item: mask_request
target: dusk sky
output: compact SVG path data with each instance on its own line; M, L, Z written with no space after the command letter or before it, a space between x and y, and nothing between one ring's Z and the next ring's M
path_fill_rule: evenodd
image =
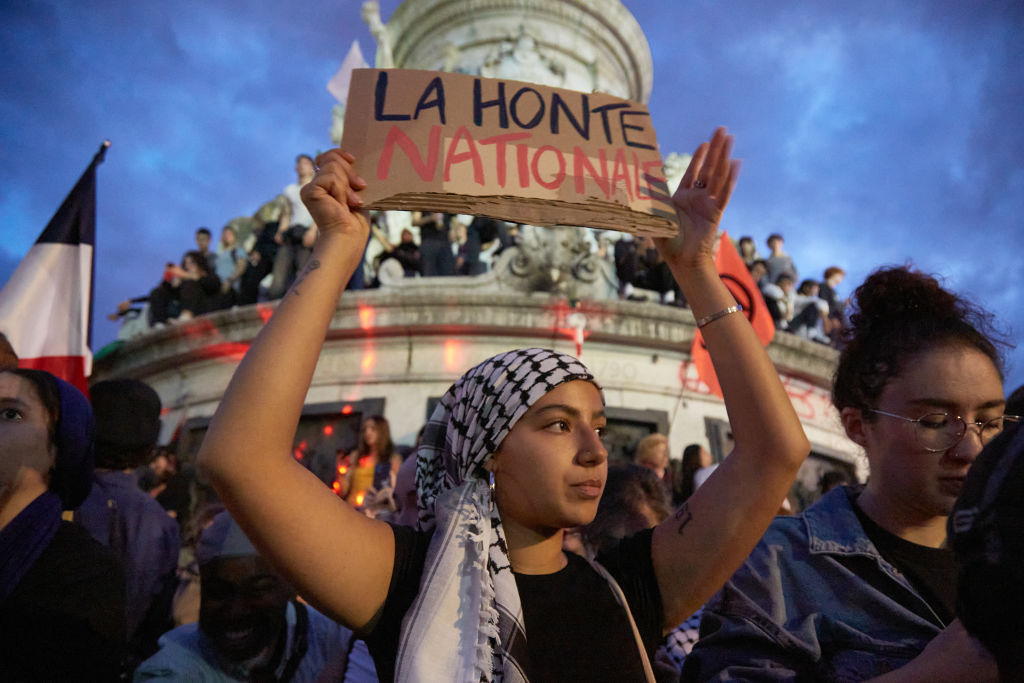
M662 152L689 152L719 124L733 131L744 169L723 226L732 236L752 235L764 253L767 234L781 232L802 276L819 278L825 267L838 264L849 273L839 292L843 297L879 265L911 262L989 308L1014 344L1024 337L1024 2L825 0L809 2L746 0L626 0L647 36L655 63L650 109ZM251 0L153 2L33 0L0 5L0 219L0 285L8 278L105 138L113 143L99 172L93 352L116 337L117 327L105 319L121 299L147 293L159 280L166 261L179 261L200 224L218 230L235 216L250 215L294 179L293 156L327 149L333 97L324 88L355 39L369 57L375 49L356 0L291 3ZM1024 383L1024 347L1011 351L1007 390ZM381 0L385 20L400 2Z

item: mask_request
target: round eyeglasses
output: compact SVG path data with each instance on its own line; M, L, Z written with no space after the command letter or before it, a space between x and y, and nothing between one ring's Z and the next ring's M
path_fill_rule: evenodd
M1022 418L1014 415L1003 415L984 421L967 422L962 417L950 415L946 413L931 413L918 418L911 418L875 409L867 409L870 412L913 423L916 437L919 445L928 452L941 452L953 448L964 438L968 425L978 427L978 432L981 443L985 445L1003 431L1006 425L1020 422Z

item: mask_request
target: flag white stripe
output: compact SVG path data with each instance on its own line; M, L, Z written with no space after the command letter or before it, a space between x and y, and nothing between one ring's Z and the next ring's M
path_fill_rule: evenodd
M32 358L51 356L84 356L86 376L91 373L92 358L87 342L92 255L93 246L86 244L36 243L20 263L0 293L0 331L5 333L19 357Z

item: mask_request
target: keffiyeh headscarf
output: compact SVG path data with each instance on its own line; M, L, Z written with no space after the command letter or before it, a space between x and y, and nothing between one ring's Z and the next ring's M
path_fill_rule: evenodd
M526 682L526 643L520 599L510 564L504 531L483 466L517 422L535 402L558 385L573 380L586 380L598 386L589 370L574 357L549 350L535 348L509 351L487 360L466 372L444 395L427 424L419 447L416 480L418 493L420 528L433 531L418 594L403 623L395 674L396 681L421 681L425 680Z

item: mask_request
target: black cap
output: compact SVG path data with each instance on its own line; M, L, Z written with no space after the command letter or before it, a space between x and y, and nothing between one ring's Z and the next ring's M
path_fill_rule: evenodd
M90 397L96 421L96 441L116 448L139 449L150 447L156 444L160 429L161 403L158 394L148 385L136 379L114 379L96 383L90 387Z

